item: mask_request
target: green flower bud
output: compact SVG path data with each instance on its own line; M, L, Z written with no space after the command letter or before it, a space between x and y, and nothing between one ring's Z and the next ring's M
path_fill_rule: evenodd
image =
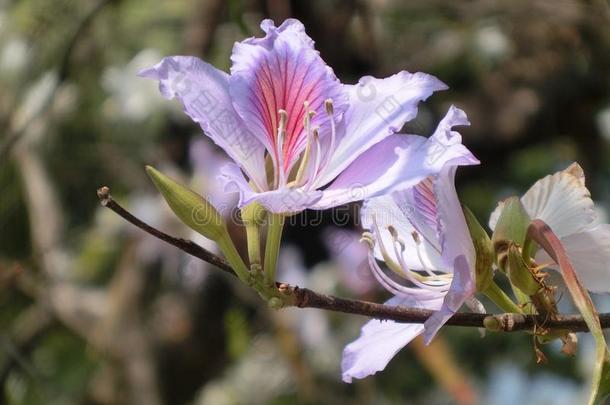
M518 244L519 246L523 246L527 233L527 229L531 221L520 200L516 197L511 197L504 201L503 209L497 222L492 238L493 245L495 249L498 267L504 271L506 271L508 247L511 242Z
M507 254L507 269L508 276L512 284L528 296L535 296L541 289L543 287L539 280L533 275L531 270L524 260L521 251L517 245L509 242Z
M495 252L491 241L487 233L478 221L474 215L467 207L463 207L464 214L476 253L476 281L477 291L486 291L489 287L493 280L493 271L492 266L495 259Z
M205 237L215 241L222 239L228 238L228 235L224 219L214 206L198 194L163 174L150 166L146 166L146 170L156 187L162 195L172 210L182 222Z

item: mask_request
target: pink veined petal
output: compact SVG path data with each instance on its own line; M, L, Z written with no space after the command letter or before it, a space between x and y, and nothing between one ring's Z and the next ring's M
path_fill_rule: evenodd
M433 92L447 89L447 86L435 77L421 72L413 73L402 71L389 77L382 79L367 76L360 79L358 84L344 86L349 95L349 107L345 113L343 123L339 129L338 142L327 169L316 184L321 187L333 180L359 156L374 145L401 129L404 124L416 117L418 103L428 98Z
M610 260L610 225L606 224L601 224L589 230L569 235L561 239L575 270L577 273L581 282L586 289L595 293L606 293L610 292L610 271L607 264ZM536 256L536 260L540 263L547 263L553 260L541 249Z
M411 187L415 185L427 177L439 173L445 165L474 165L480 163L465 146L461 144L461 136L451 129L453 125L466 125L465 112L452 106L430 139L415 135L392 135L372 147L357 159L325 190L322 198L313 208L322 209L372 197Z
M261 39L251 39L235 44L233 49L230 85L230 91L235 109L259 140L264 144L276 163L280 157L283 164L283 170L287 174L298 159L300 153L306 146L307 136L303 126L303 119L305 115L304 101L308 101L310 110L316 113L312 121L312 127L320 127L320 136L325 137L329 131L329 119L325 109L325 99L332 99L334 104L334 117L337 122L347 106L347 98L339 82L332 71L324 62L313 48L313 41L306 35L303 25L296 20L287 20L277 29L268 19L261 24L267 35ZM286 110L288 117L285 136L280 145L278 141L279 109Z
M408 324L391 321L371 320L363 326L360 337L345 347L342 360L342 378L344 382L351 383L353 378L360 379L366 377L384 369L392 358L406 345L423 331L424 327L420 324ZM441 303L440 299L428 301L415 301L411 299L397 296L387 301L386 305L403 305L411 307L430 309L435 310L439 308Z
M391 195L394 200L405 216L425 241L429 245L434 248L437 252L441 251L439 230L438 215L433 188L433 183L436 176L429 176L413 187L403 190L394 191ZM443 268L443 265L437 265L437 269Z
M161 93L166 98L170 99L176 97L182 104L187 115L200 125L204 132L232 158L261 189L266 189L264 157L264 147L254 136L235 111L229 95L229 76L223 72L195 57L175 56L165 58L157 65L139 72L139 76L158 80Z
M254 201L258 202L271 212L278 213L290 213L299 212L315 204L321 197L321 192L316 190L293 189L285 188L257 193L252 190L238 167L233 164L227 164L221 170L220 180L224 185L225 192L238 192L240 196L238 206L241 208Z
M449 290L444 297L441 308L436 312L425 322L424 339L425 343L429 344L440 329L450 317L457 312L460 308L474 293L476 288L474 284L474 280L471 275L471 269L469 263L464 255L460 255L455 259L454 266L453 278L451 286Z

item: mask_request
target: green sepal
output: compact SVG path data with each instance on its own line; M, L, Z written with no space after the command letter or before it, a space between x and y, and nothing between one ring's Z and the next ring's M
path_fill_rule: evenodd
M476 283L477 291L487 291L493 280L493 271L492 266L495 260L495 251L492 243L487 233L470 210L464 206L463 211L476 253L476 262L475 266L476 272Z
M529 267L524 260L520 250L517 245L511 243L508 245L507 258L507 263L506 270L509 278L512 285L516 287L528 296L532 296L538 293L542 286L540 283L532 273Z
M150 166L146 166L146 171L152 180L155 186L162 195L169 206L180 220L195 231L212 240L217 241L229 237L224 219L214 206L197 193L184 186Z
M510 197L504 201L503 208L497 222L491 239L496 253L497 262L498 266L502 271L506 271L507 250L510 243L515 243L519 246L523 246L525 241L528 227L531 221L523 205L518 197Z

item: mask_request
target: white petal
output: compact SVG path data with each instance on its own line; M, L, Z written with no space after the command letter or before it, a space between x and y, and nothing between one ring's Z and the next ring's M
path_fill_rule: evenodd
M332 157L328 168L318 181L317 185L327 184L343 171L355 159L371 147L397 131L407 122L413 119L417 114L417 106L419 102L425 100L435 91L447 89L446 85L433 76L421 72L412 74L404 70L385 79L379 79L368 76L361 78L358 84L352 85L344 85L345 90L349 95L349 105L338 133L338 145Z
M577 164L573 164L565 170L545 177L539 180L525 193L521 199L525 209L532 219L543 219L560 238L585 230L595 225L596 216L590 194L584 183L584 175L581 168ZM490 228L494 230L501 208L500 204L490 217Z
M353 378L361 379L384 369L389 362L402 348L423 331L424 327L420 324L408 324L389 321L372 320L365 324L358 339L346 346L343 352L342 367L342 377L344 382L351 383ZM402 305L435 310L440 307L441 299L416 303L409 299L394 297L385 303L389 305Z
M608 264L610 261L610 225L606 224L602 224L583 232L573 234L563 238L562 241L574 268L583 286L592 292L602 293L606 293L610 292L610 268ZM551 261L550 257L541 251L535 258L540 263L545 263Z

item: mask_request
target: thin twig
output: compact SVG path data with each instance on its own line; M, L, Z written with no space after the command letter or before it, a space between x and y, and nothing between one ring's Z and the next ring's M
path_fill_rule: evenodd
M294 305L301 308L317 308L337 312L362 315L380 319L408 323L423 323L432 315L434 311L398 306L392 306L359 300L346 299L319 293L308 289L291 286L281 283L277 283L279 288L282 292L293 296ZM560 315L552 319L539 315L525 315L513 313L495 314L463 313L455 313L445 325L482 328L493 323L494 329L507 332L533 330L535 326L543 325L549 329L565 329L577 332L587 332L588 328L581 315ZM154 228L135 217L114 200L111 197L109 188L104 186L98 190L98 196L103 205L110 209L129 222L148 233L178 248L191 255L216 266L228 273L236 275L229 264L223 259L191 241L170 236ZM610 328L610 313L602 313L599 317L602 328Z
M211 264L228 273L236 275L228 262L224 259L216 255L192 241L171 236L145 223L130 213L114 200L110 194L110 189L105 186L98 189L97 194L103 206L107 207L132 224L157 238L170 244L191 255Z

